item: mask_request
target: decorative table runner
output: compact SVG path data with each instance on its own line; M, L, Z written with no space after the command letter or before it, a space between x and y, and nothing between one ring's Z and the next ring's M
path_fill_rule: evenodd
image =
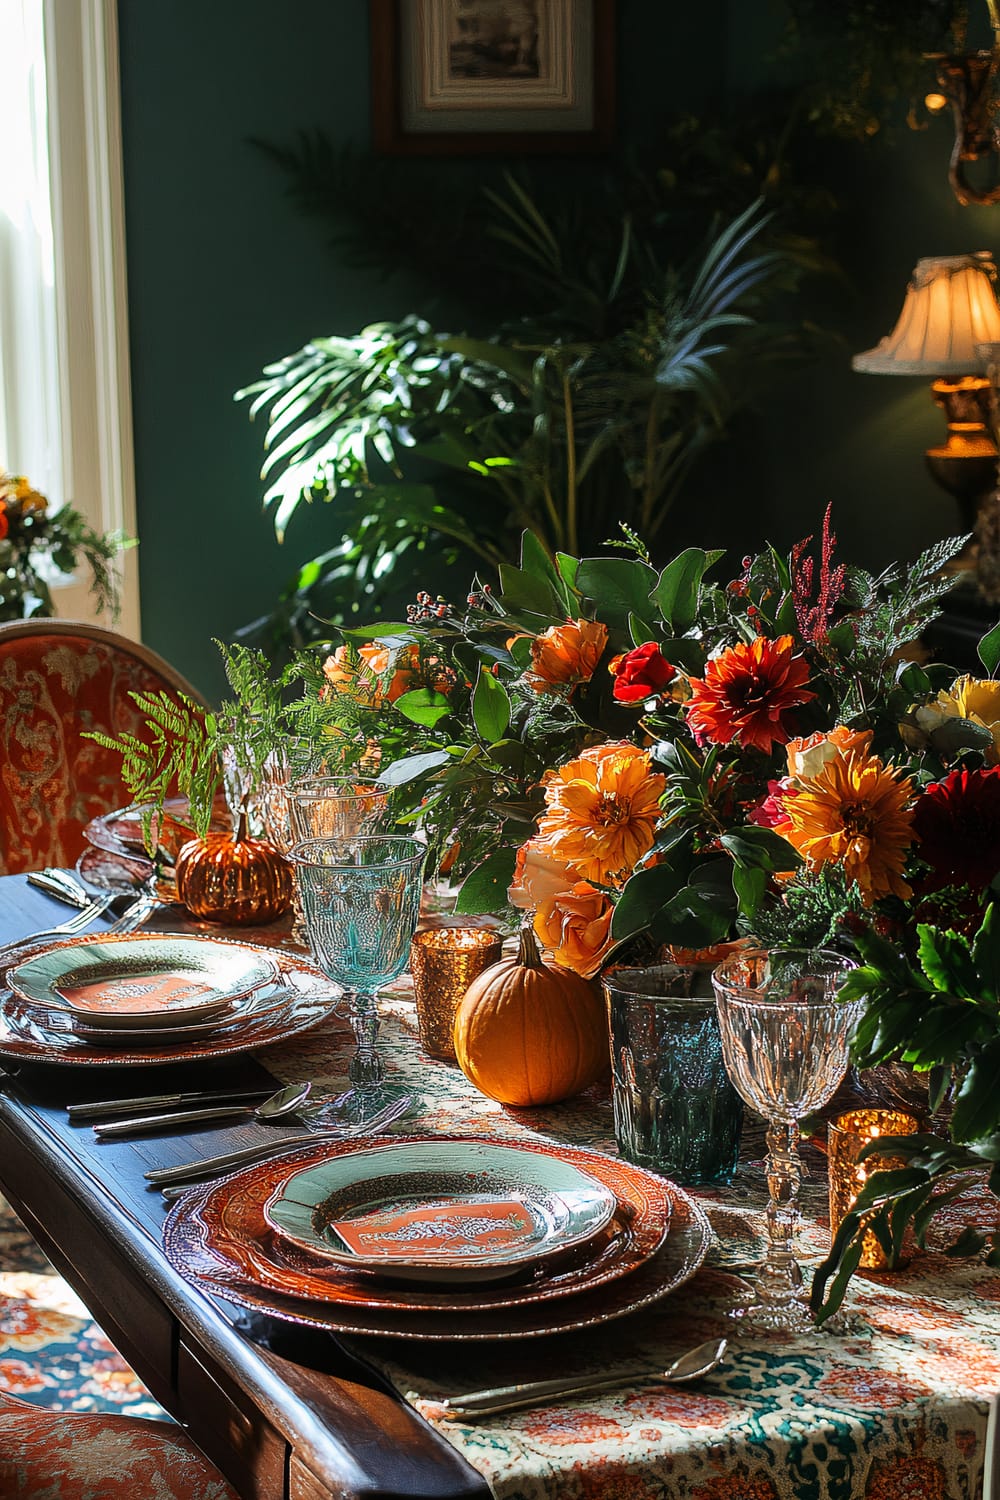
M738 1288L736 1274L762 1254L766 1192L761 1160L763 1136L748 1115L742 1165L731 1188L693 1191L718 1235L705 1267L673 1297L624 1319L579 1332L493 1343L423 1344L384 1339L350 1340L487 1480L499 1500L661 1500L973 1500L980 1494L990 1399L1000 1388L1000 1275L977 1261L949 1259L937 1250L919 1254L903 1273L857 1273L845 1304L852 1332L774 1346L735 1338L720 1369L691 1387L624 1386L618 1391L473 1422L442 1421L434 1408L442 1397L481 1387L627 1365L658 1371L680 1351L726 1331L725 1314ZM561 1142L616 1154L609 1093L600 1086L559 1107L510 1110L481 1096L456 1068L423 1057L405 981L382 1004L381 1048L390 1069L400 1072L424 1102L415 1130ZM326 1027L264 1053L262 1060L282 1080L316 1079L317 1086L340 1087L354 1042L345 1030ZM829 1248L823 1154L806 1147L801 1257L816 1262ZM963 1210L955 1204L936 1241L946 1245Z

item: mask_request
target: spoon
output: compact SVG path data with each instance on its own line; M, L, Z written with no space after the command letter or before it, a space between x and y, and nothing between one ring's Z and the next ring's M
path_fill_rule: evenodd
M721 1338L703 1343L678 1357L662 1372L623 1371L532 1382L473 1392L463 1396L442 1400L439 1404L441 1417L453 1418L482 1416L545 1404L549 1401L590 1392L610 1390L629 1384L681 1384L699 1379L718 1366L725 1354L728 1340Z
M311 1081L284 1087L258 1105L224 1105L130 1118L93 1126L95 1135L101 1139L116 1138L161 1128L245 1116L267 1122L275 1121L296 1113L306 1101L311 1091Z

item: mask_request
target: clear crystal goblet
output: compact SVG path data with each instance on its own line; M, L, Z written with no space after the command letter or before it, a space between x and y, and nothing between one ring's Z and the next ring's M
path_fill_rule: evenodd
M319 838L349 838L361 834L376 834L385 830L389 814L389 791L377 782L346 777L326 777L312 776L291 783L288 792L290 829L295 841Z
M310 947L322 971L343 989L355 1038L355 1051L348 1068L349 1090L324 1108L323 1122L360 1124L409 1090L387 1082L384 1060L378 1049L379 1020L376 991L399 976L406 967L419 915L426 848L412 839L398 836L361 835L350 838L308 839L288 851L300 893Z
M804 1295L801 1268L795 1256L801 1164L799 1153L799 1121L830 1101L847 1069L851 1037L864 1008L864 1000L838 1001L837 991L854 961L832 950L791 948L746 949L729 957L712 972L725 1066L735 1088L748 1105L767 1120L768 1247L754 1297L732 1311L756 1332L783 1334L816 1332Z

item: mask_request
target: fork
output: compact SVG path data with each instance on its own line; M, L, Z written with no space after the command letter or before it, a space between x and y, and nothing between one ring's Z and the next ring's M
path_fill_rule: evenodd
M19 949L52 937L69 937L81 934L91 923L102 915L114 899L114 893L108 892L92 901L64 923L40 930L5 945L0 952L0 959L4 960Z

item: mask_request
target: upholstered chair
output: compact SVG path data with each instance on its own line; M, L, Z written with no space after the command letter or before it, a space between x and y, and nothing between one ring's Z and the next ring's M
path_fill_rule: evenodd
M122 780L120 758L86 737L89 731L144 734L144 720L129 694L135 691L164 691L203 701L183 677L153 651L109 630L82 623L47 618L0 624L0 874L74 865L85 846L83 830L93 818L127 805L131 798Z
M0 1393L0 1500L149 1500L238 1500L237 1494L180 1428L165 1422L115 1415L68 1413L41 1409Z

